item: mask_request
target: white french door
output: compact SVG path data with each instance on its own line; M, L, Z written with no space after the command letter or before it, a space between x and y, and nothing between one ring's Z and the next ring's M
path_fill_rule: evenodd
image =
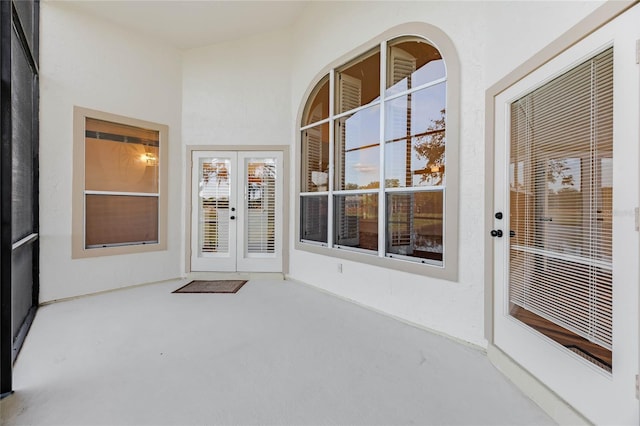
M632 213L639 203L640 185L638 166L640 155L640 75L635 56L636 40L640 38L640 7L636 6L513 85L495 98L495 120L494 230L494 344L592 422L599 424L639 424L639 406L635 390L639 353L639 277L640 241Z
M191 271L250 272L282 272L282 192L283 184L281 175L282 163L282 153L278 151L193 151L192 158Z

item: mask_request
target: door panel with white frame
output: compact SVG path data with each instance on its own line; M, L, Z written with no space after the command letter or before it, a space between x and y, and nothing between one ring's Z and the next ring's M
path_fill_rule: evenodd
M192 171L192 208L191 271L250 272L282 272L282 180L280 173L282 165L282 152L194 151Z
M633 216L625 213L637 205L639 192L638 161L639 79L633 46L640 35L640 8L636 6L495 97L496 123L494 194L494 227L494 343L592 422L599 424L638 424L639 412L634 387L638 366L638 304L627 301L638 300L638 233L634 231Z

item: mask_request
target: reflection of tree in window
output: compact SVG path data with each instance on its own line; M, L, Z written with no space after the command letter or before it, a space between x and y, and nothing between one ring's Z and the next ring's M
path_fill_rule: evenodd
M414 148L418 158L426 160L426 167L422 170L418 171L421 175L421 182L429 181L434 185L441 185L443 182L445 163L445 147L446 143L445 120L446 118L445 109L441 109L441 118L432 121L432 125L428 126L427 131L420 135L417 135L414 139Z

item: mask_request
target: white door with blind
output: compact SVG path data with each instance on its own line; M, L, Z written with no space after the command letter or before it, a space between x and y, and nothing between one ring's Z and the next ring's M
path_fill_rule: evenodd
M636 6L498 95L495 100L496 122L493 229L494 255L494 344L595 424L639 424L639 406L635 390L635 379L638 372L639 300L639 240L633 216L640 192L639 159L640 77L635 55L636 40L640 38L640 7Z
M280 151L193 151L192 156L191 271L247 272L282 272L282 192L283 184L281 174L283 157Z

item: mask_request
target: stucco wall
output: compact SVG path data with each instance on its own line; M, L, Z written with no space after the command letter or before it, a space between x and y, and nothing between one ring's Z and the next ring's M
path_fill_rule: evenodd
M183 141L185 145L287 145L291 142L290 131L292 124L290 120L291 113L290 90L291 67L290 30L282 30L261 35L190 50L184 52L183 73Z
M181 224L182 170L180 136L181 124L181 52L61 5L43 2L41 6L41 63L40 72L41 94L40 133L40 214L41 274L40 298L41 302L143 283L157 281L180 276L182 272L182 245ZM168 250L160 252L71 260L72 147L73 109L75 105L145 120L166 124L169 128L169 175Z

